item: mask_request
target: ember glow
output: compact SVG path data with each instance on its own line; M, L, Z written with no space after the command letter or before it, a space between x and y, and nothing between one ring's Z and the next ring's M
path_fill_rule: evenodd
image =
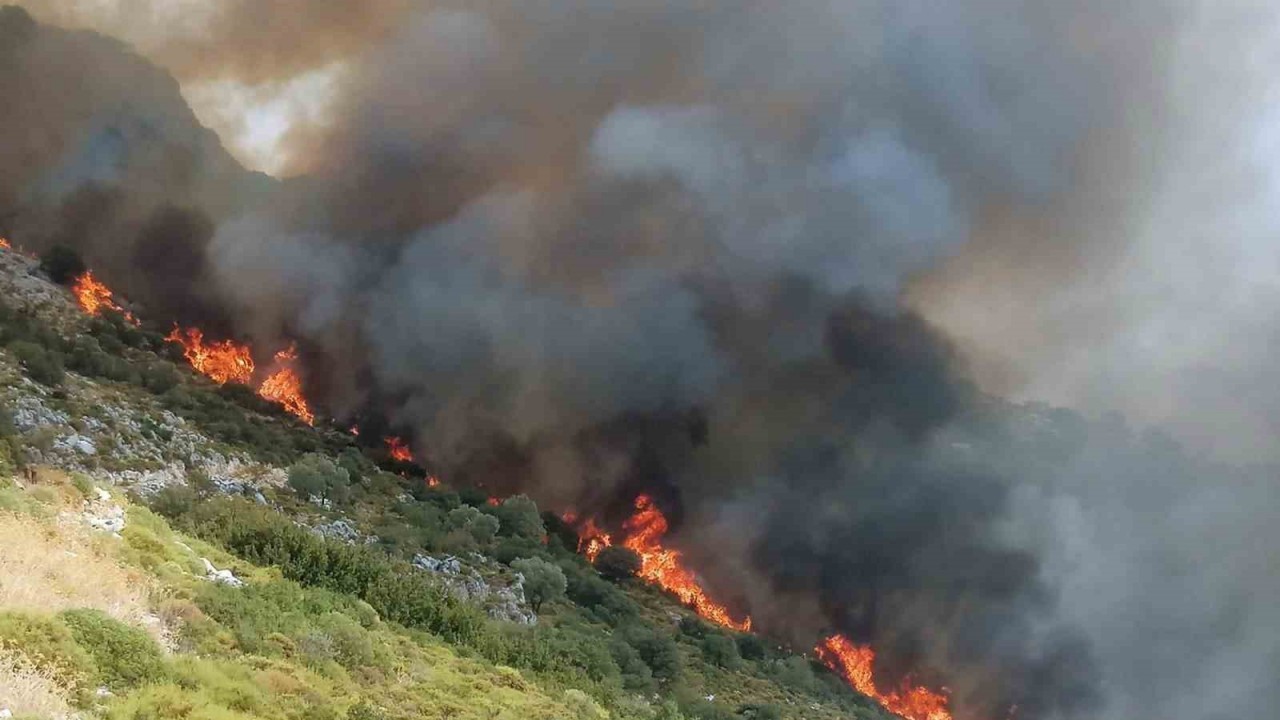
M952 715L948 708L948 697L944 694L911 684L908 678L899 689L887 692L881 692L874 682L875 651L870 647L856 645L844 636L835 635L825 639L815 650L820 660L834 671L838 672L856 690L874 699L891 712L908 720L952 720Z
M120 313L130 322L137 325L137 321L134 317L115 302L113 293L107 286L96 279L90 270L78 277L72 287L72 292L76 297L78 305L88 314L96 316L108 310Z
M13 249L10 243L5 237L0 237L0 249L9 250Z
M639 555L642 562L638 576L673 593L705 619L742 632L750 631L752 624L749 617L739 621L733 618L726 607L711 600L701 586L694 573L683 565L680 552L663 547L662 540L668 530L668 520L648 496L641 495L635 502L636 513L624 523L625 537L622 544ZM602 542L608 542L608 536L601 536Z
M394 437L383 438L391 458L400 462L413 462L414 458L410 449L402 438Z
M297 354L296 347L292 345L274 355L275 370L262 384L258 390L258 394L265 399L280 403L287 410L308 424L314 424L315 417L302 392L302 383L296 369Z

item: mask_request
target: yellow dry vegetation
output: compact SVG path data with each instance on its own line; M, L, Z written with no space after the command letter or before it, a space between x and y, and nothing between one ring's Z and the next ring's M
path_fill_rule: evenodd
M48 672L36 668L22 657L0 649L0 707L8 709L15 715L58 719L71 716L71 709L67 693Z
M148 612L148 596L153 586L151 579L140 571L121 565L112 555L103 540L76 522L47 523L25 515L0 512L0 536L5 539L0 545L0 609L11 611L55 612L75 608L93 608L128 624L146 629L162 641L162 628Z

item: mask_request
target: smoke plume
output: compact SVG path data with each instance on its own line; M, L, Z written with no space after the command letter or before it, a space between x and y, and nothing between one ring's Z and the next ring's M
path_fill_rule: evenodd
M1062 364L1089 361L1077 342L1145 327L1125 268L1160 256L1150 233L1180 217L1174 208L1142 226L1184 138L1208 138L1203 114L1166 115L1195 103L1171 90L1205 16L1183 2L967 0L957 3L604 2L600 0L318 3L310 15L284 3L209 3L212 30L193 46L182 31L138 23L127 37L182 78L268 83L340 62L343 68L326 121L300 124L286 138L291 179L279 182L240 170L186 109L174 81L111 39L34 24L21 10L0 10L0 94L0 127L19 130L0 143L0 222L27 245L75 244L106 279L162 316L197 321L269 346L301 342L311 397L337 419L369 418L403 432L444 477L619 521L638 493L650 493L677 524L673 537L718 597L751 614L764 631L804 644L833 629L876 647L886 685L908 673L951 690L962 719L1036 719L1260 716L1280 702L1272 682L1280 657L1270 561L1273 470L1222 467L1158 435L988 395L1051 383ZM75 11L31 3L52 21L122 29L123 3ZM1077 302L1100 276L1111 291L1100 302ZM275 15L294 42L263 34ZM1228 569L1210 569L1216 553L1231 554Z

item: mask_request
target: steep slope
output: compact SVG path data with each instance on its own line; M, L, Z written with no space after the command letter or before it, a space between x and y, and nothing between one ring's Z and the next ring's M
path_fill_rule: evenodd
M497 503L480 489L428 482L418 467L392 459L386 450L360 446L347 430L309 426L238 384L218 385L188 368L179 346L109 310L93 318L79 310L70 292L45 280L36 260L11 249L0 249L0 475L13 479L6 507L93 528L106 556L75 568L87 580L103 562L105 585L122 557L126 571L146 574L129 616L164 616L158 637L176 642L161 674L115 695L86 700L81 685L40 685L27 657L10 662L10 681L28 678L43 692L30 695L30 708L94 708L113 717L137 717L174 702L178 688L196 691L191 717L230 710L251 717L352 717L375 711L388 717L877 718L883 714L819 665L754 637L708 625L672 596L636 580L606 581L576 551L578 539L568 527L521 496ZM302 479L311 467L342 474L341 487L310 490ZM122 499L126 494L151 504L190 534L174 537L165 522ZM312 615L277 617L297 603L318 608ZM533 575L540 567L560 579L546 590ZM173 612L165 599L188 598L195 606ZM30 610L31 603L9 603L0 610ZM356 617L358 628L332 614ZM309 698L295 707L288 697Z

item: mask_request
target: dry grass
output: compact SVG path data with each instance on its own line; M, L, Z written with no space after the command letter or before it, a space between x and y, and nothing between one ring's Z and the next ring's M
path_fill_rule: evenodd
M7 708L15 715L58 719L71 717L71 710L68 697L51 676L38 670L21 658L0 649L0 708Z
M153 616L148 613L148 597L152 584L143 573L125 567L112 557L104 542L115 542L92 537L86 529L70 524L48 524L27 516L0 512L0 537L5 539L0 545L0 610L17 610L52 612L73 608L90 608L97 609L123 622L146 629L154 634L160 633Z

